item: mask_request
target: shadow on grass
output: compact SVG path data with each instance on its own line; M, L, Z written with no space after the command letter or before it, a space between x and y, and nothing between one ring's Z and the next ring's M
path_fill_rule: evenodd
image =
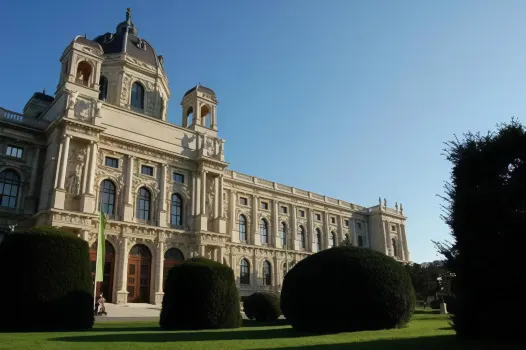
M260 322L253 320L248 320L244 319L243 322L243 327L262 327L283 326L288 326L289 324L287 320L285 319L278 319L274 321L270 321Z
M454 335L439 335L435 336L401 339L395 339L377 340L361 342L354 342L331 344L307 345L301 345L289 347L268 347L255 350L272 349L304 349L311 350L315 349L330 350L337 349L360 350L424 350L498 350L515 350L524 349L524 344L505 344L463 340L458 338Z
M53 341L70 342L102 342L106 343L117 342L158 343L173 342L211 341L230 340L260 340L265 339L296 338L306 335L294 331L290 328L265 329L257 330L253 329L249 330L225 330L203 331L165 331L158 329L152 333L156 328L150 327L137 327L136 329L130 328L122 328L123 333L73 336L53 338L49 339ZM107 331L118 332L119 328L94 329L90 334ZM147 333L129 333L134 332L151 331Z

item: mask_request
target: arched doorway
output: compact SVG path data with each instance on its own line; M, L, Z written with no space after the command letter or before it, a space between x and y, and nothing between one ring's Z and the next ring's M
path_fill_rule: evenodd
M176 248L169 248L164 255L163 279L163 292L164 290L164 284L167 278L170 269L174 266L180 264L184 261L184 256L180 250Z
M130 251L128 261L128 276L127 280L128 302L143 303L148 303L150 299L151 263L151 253L148 247L141 244L136 244Z
M103 293L106 300L111 303L112 302L113 286L113 281L115 262L115 250L113 246L109 241L105 241L105 254L103 274L103 281L97 283L96 294L97 296ZM92 264L92 280L96 279L95 278L96 265L97 247L98 242L97 241L90 247L90 256Z

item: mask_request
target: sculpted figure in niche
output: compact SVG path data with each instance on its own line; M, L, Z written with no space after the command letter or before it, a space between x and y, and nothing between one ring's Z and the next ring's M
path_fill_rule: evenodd
M77 195L80 193L80 182L83 166L82 164L77 164L75 169L74 172L72 172L68 178L66 187L68 192L72 194Z
M76 103L79 93L78 91L70 91L69 96L68 102L67 109L73 109Z
M95 116L98 117L100 116L101 109L103 104L103 101L101 100L97 100L96 103Z

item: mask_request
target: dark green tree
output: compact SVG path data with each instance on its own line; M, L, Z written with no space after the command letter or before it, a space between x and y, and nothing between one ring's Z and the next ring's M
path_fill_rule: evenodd
M452 318L457 335L472 338L496 338L509 340L520 338L526 323L526 318L516 317L516 307L522 304L521 292L526 278L526 270L521 263L526 239L524 232L526 225L526 133L524 127L514 119L509 124L499 125L497 131L484 136L471 133L464 135L464 139L447 143L446 156L452 164L451 178L445 187L445 210L444 219L451 229L453 239L451 243L437 244L439 251L445 256L447 268L455 275L451 288L456 297L456 311Z

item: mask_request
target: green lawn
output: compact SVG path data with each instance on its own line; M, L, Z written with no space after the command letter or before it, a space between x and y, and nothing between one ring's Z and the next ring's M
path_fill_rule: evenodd
M287 325L263 326L253 323L247 323L245 327L234 330L165 332L158 329L157 324L141 322L119 323L110 322L97 324L94 329L84 332L38 333L0 333L0 349L114 349L138 349L142 348L159 349L289 349L297 348L324 349L376 350L381 349L419 350L494 349L504 350L515 349L525 349L524 345L501 345L488 343L459 341L454 335L454 331L450 328L448 318L428 311L418 310L407 328L395 330L375 331L329 335L303 335L295 332Z

